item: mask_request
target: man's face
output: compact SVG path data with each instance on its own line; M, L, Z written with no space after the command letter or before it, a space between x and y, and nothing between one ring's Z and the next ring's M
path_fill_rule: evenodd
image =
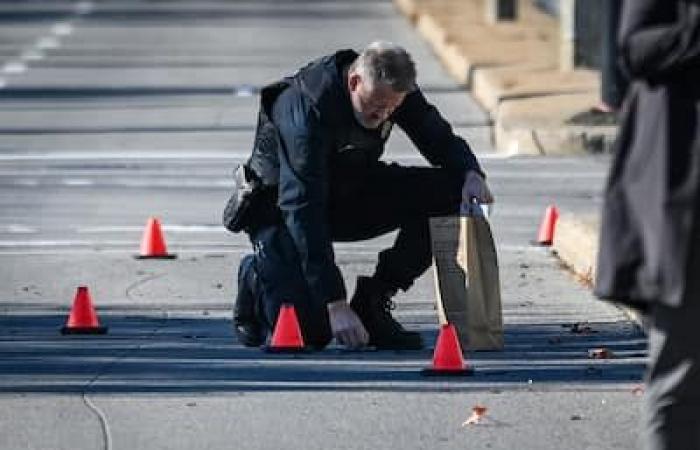
M364 127L370 129L376 129L386 120L401 103L405 97L407 93L396 92L389 86L379 83L374 84L373 86L363 80L359 73L351 71L348 75L348 85L352 104L356 120Z

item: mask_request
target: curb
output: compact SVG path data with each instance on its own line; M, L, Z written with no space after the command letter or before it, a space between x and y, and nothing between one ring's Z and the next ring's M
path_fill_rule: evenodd
M600 80L597 72L588 70L559 72L557 50L553 42L553 32L556 28L556 20L536 10L523 11L523 20L517 23L488 25L482 20L483 5L476 0L456 2L452 0L394 0L395 8L404 15L429 44L450 75L473 94L476 99L490 114L494 123L494 144L497 151L513 155L559 155L609 152L617 132L616 126L581 126L565 124L565 120L578 112L584 111L598 102ZM482 44L484 34L490 38L488 47Z
M566 212L562 212L557 222L552 248L553 253L585 284L592 288L596 275L600 220L600 215L596 213L586 214L574 214ZM621 304L616 304L626 315L640 327L643 328L643 318L639 312Z

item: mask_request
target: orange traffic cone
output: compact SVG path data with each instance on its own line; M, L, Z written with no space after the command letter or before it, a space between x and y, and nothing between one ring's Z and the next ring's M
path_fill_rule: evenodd
M434 376L457 376L472 375L473 371L464 360L455 328L452 324L446 324L441 326L440 332L437 340L433 356L432 367L423 370L423 375Z
M293 353L305 351L304 343L296 313L294 306L291 304L282 304L270 343L264 350L275 353Z
M152 216L147 222L141 242L140 255L134 256L138 259L173 259L177 257L175 254L168 254L165 241L161 228L159 220Z
M547 246L552 244L554 237L556 223L559 217L559 212L556 206L550 205L546 210L542 222L540 226L536 243L539 245Z
M78 286L73 306L66 324L61 330L61 334L105 334L108 328L100 326L98 318L93 306L87 286Z

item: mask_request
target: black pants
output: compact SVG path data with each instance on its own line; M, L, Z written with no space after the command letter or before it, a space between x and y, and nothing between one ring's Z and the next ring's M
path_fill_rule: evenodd
M700 306L696 305L673 308L660 305L652 307L650 311L649 344L649 367L647 375L647 388L645 394L643 419L644 449L651 450L700 449L700 344L700 328L698 324L700 317Z
M622 3L625 0L604 0L603 21L603 36L601 60L601 99L607 105L616 109L620 108L628 87L629 82L627 78L620 68L619 61L619 47L617 41L617 36L619 28Z
M354 172L351 179L336 175L330 190L328 218L333 241L343 242L369 239L399 229L394 245L380 252L374 276L392 288L406 290L430 266L432 258L428 217L458 213L464 174L451 172L441 168L403 167L396 164L377 163L359 173ZM259 322L269 331L273 328L282 303L294 303L306 344L324 347L332 338L325 304L314 304L308 292L308 286L303 276L295 245L284 223L280 222L260 228L249 234L255 252L253 268L257 273L255 290L260 293L256 309Z

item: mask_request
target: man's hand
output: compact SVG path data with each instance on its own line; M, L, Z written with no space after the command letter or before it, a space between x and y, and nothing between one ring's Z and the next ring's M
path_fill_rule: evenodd
M462 203L465 204L470 205L475 198L479 204L490 204L494 203L494 198L485 180L477 171L469 170L466 174L462 190Z
M327 304L331 330L333 335L339 343L350 348L359 348L367 345L369 338L368 334L360 319L345 300L341 300Z

